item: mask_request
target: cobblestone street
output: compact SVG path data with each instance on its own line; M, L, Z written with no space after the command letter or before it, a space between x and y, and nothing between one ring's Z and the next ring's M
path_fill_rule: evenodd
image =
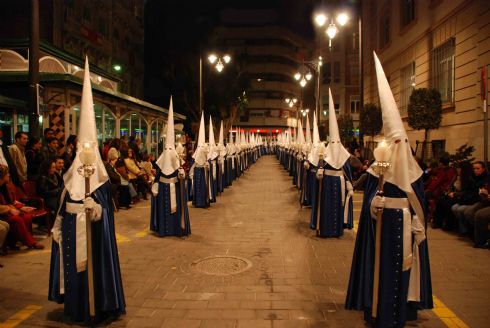
M298 193L291 183L291 179L273 156L264 156L227 189L209 209L190 208L192 235L188 238L159 238L148 232L150 201L136 204L132 209L116 213L116 226L125 296L127 305L127 314L109 325L115 327L197 327L201 328L246 327L260 328L265 327L364 327L362 313L344 310L344 303L356 231L347 231L341 239L319 239L308 227L310 209L298 206ZM418 321L409 325L423 327L487 327L490 320L490 251L473 248L468 240L458 238L455 234L429 229L428 235L436 310L421 312ZM13 327L13 322L19 322L18 327L68 326L63 317L63 306L48 302L47 297L50 253L49 249L40 251L13 251L0 259L5 268L0 269L0 327ZM363 195L355 194L355 218L358 219ZM231 261L221 258L209 264L200 261L213 256L229 256ZM246 270L232 275L219 275L226 270ZM49 248L50 238L41 241ZM26 320L18 321L23 314Z

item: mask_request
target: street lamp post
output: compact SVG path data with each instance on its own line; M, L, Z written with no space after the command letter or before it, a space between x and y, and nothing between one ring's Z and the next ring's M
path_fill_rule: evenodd
M332 41L337 34L339 30L334 21L333 15L330 19L330 23L325 31L325 32L328 37L329 41L329 52L332 52ZM328 18L325 13L317 13L315 16L315 23L319 28L323 28L327 22ZM346 13L339 13L336 18L337 22L340 26L344 26L348 22L349 18ZM318 89L317 91L318 99L320 102L320 69L321 63L318 69ZM320 109L321 105L318 105L316 113L320 122ZM320 49L319 64L322 60L321 53L321 47ZM330 65L332 63L327 63Z
M208 56L208 60L212 66L213 64L215 68L218 73L222 72L226 64L228 64L231 60L231 56L227 54L223 55L224 56L219 56L213 53L212 53ZM199 60L199 106L200 114L202 113L203 109L203 78L202 65L203 67L202 60L202 55Z

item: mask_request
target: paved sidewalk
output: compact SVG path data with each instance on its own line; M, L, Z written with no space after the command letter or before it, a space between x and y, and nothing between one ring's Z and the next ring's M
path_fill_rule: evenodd
M232 327L274 328L287 327L364 327L361 313L343 309L355 237L355 231L348 231L341 239L318 239L308 227L309 209L301 210L298 204L298 193L291 183L291 179L272 156L263 157L217 199L210 209L190 209L192 234L189 238L159 238L148 232L150 202L139 203L133 209L116 213L120 259L128 313L110 325L114 327L187 327L209 328ZM449 308L422 312L418 321L409 325L424 327L447 327L436 314L446 317L447 325L462 326L456 315L470 327L487 327L490 320L490 251L473 249L469 242L439 230L429 230L429 239L434 295ZM0 262L6 266L0 270L0 325L23 309L31 314L18 327L69 326L63 319L63 307L47 301L50 250L44 251L12 252L6 257L0 257ZM220 270L238 270L248 262L252 267L241 273L225 276L204 274L198 271L199 266L211 271L217 267L203 265L198 261L215 255L237 257L236 263L226 263L220 258ZM360 194L355 194L356 220L362 200Z

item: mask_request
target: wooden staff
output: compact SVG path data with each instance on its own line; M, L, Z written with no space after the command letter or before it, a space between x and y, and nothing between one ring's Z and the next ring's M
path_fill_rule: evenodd
M180 190L180 195L181 219L181 228L184 233L186 233L185 218L185 211L184 213L185 205L185 194L184 196L185 188L185 173L184 176L180 176L180 174L178 174Z
M382 220L383 208L377 208L376 217L377 217L376 221L375 248L375 266L374 271L373 292L372 317L375 318L377 317L378 302L379 295L380 261L381 242L382 228ZM384 197L384 171L389 167L389 163L385 162L381 162L383 163L378 163L377 168L379 176L378 183L377 192L377 196Z
M95 311L94 288L93 267L92 244L92 221L91 223L92 209L85 209L86 221L86 232L87 254L87 273L88 281L89 303L89 313L91 322L93 323L95 318ZM87 165L83 165L83 168L85 180L85 196L86 198L90 197L90 177L93 173L92 167L89 168Z
M317 198L316 196L317 202L316 206L317 208L317 212L316 214L317 218L316 223L316 227L317 235L320 235L320 231L321 205L321 197L323 189L323 182L322 184L323 178L323 159L321 155L320 158L320 164L317 173L321 170L321 174L318 180L319 180L319 184Z

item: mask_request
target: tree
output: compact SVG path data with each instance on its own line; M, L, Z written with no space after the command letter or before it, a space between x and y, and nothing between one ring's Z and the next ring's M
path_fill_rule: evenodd
M408 104L408 123L411 128L418 130L425 129L422 151L422 159L425 159L425 152L427 140L429 139L429 130L439 128L442 118L442 106L441 95L437 89L420 88L413 91Z
M353 120L351 116L349 115L340 115L337 120L338 124L339 132L342 143L342 144L346 146L350 144L353 138L354 134L353 129L354 129Z
M381 130L383 125L381 108L376 104L370 103L366 103L360 112L359 123L359 128L361 135L370 135L373 141L375 135L379 134Z

